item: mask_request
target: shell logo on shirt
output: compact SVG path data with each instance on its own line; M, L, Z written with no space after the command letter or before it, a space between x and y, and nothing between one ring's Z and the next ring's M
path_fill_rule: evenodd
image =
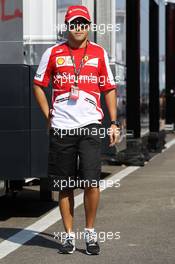
M72 61L70 56L62 56L60 57L56 57L56 67L67 66L73 66Z
M59 65L63 65L65 61L65 59L61 57L58 57L57 60L57 64Z

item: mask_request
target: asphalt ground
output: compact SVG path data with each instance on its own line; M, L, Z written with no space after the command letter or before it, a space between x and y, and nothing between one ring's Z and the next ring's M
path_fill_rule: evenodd
M62 221L57 221L46 229L16 249L6 256L0 259L0 263L4 264L29 263L41 263L45 264L52 263L75 263L84 264L92 262L97 263L142 264L175 264L175 144L166 151L156 156L147 164L143 167L138 168L120 181L120 188L110 187L101 192L101 197L96 220L96 228L101 249L100 256L89 256L85 254L85 244L83 238L79 237L84 228L84 211L82 203L75 210L74 230L77 236L76 245L77 249L74 254L68 255L62 255L58 253L60 242L55 234L59 234L64 231ZM10 197L0 198L0 255L2 248L2 243L6 241L8 250L12 245L12 235L16 234L45 216L55 209L59 211L57 207L57 201L53 202L43 202L39 200L39 191L37 187L28 187L23 191L14 200ZM111 176L126 170L126 167L112 166L104 166L103 171ZM75 195L81 194L81 189ZM32 233L32 230L27 231Z

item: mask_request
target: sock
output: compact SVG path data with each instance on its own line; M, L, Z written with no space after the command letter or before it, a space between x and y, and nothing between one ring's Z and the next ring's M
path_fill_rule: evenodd
M85 233L86 231L93 232L94 232L94 228L84 228Z

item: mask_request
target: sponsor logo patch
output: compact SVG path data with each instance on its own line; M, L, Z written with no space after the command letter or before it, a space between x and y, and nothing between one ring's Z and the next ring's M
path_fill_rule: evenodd
M56 67L67 66L73 66L72 61L70 56L62 56L60 57L56 57Z
M57 64L59 65L63 65L65 63L65 59L61 57L60 56L57 60Z
M63 49L59 49L61 50L56 51L56 53L60 53L63 52Z
M41 78L42 75L40 74L36 73L35 77L37 78Z
M91 66L98 67L98 58L94 58L92 59L91 59L87 61L86 61L85 65L87 66Z
M88 61L89 57L87 55L84 57L84 61Z

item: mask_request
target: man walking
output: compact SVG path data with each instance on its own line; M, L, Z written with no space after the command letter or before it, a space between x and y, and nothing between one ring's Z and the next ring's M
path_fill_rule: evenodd
M43 55L34 79L34 94L41 109L49 124L49 144L48 175L51 185L52 190L57 187L59 192L59 206L66 234L66 238L59 253L73 253L75 250L75 234L73 230L74 202L74 195L73 191L76 187L69 183L76 180L78 174L80 179L84 184L84 203L86 223L85 230L86 254L99 254L100 250L94 226L99 199L99 186L101 170L101 139L99 131L103 117L103 113L100 103L100 93L104 91L105 100L108 110L111 122L110 131L110 147L119 142L119 122L117 122L116 87L110 68L106 51L100 46L88 40L88 33L91 21L89 13L86 7L82 6L70 6L67 11L65 18L65 23L67 27L68 40L47 49ZM44 92L42 87L47 87L51 77L53 90L52 99L52 108L50 109Z

